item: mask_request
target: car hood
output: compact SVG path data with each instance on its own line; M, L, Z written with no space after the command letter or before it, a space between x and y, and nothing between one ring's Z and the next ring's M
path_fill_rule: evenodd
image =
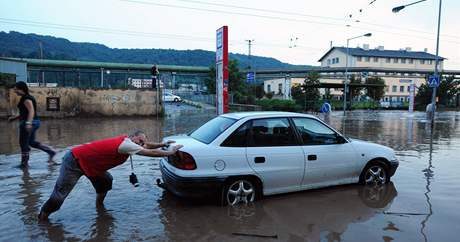
M396 158L395 153L393 149L386 146L354 138L349 138L353 147L359 152L364 154L369 153L371 153L375 155L379 155L384 157L388 159L389 160L395 160Z

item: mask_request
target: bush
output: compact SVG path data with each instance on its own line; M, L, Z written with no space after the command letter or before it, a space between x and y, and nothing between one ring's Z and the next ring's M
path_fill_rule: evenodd
M264 95L269 99L272 99L274 95L274 92L269 92Z
M302 110L301 106L296 104L295 101L291 100L268 99L262 99L264 100L260 100L256 101L256 104L262 107L262 110L267 111L286 111L297 112Z
M11 87L13 87L16 82L16 75L7 73L0 73L0 86Z

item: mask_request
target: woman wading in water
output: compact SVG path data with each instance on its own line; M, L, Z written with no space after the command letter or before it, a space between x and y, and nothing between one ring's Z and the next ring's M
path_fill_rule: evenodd
M20 167L24 168L28 167L30 148L31 147L41 150L45 152L50 156L48 162L53 163L53 159L56 153L53 149L36 141L36 132L40 126L40 121L37 114L37 107L35 98L29 94L29 90L27 84L21 81L16 83L14 87L14 91L17 95L21 97L19 102L17 106L19 110L19 116L15 116L9 117L8 121L13 121L19 119L20 124L19 127L19 142L21 149L21 162Z

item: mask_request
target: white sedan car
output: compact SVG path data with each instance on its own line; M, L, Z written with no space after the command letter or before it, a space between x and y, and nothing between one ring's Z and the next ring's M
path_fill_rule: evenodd
M182 100L183 99L179 96L169 93L165 93L163 96L163 101L168 102L181 102Z
M375 184L387 183L395 172L399 164L392 149L381 145L345 137L316 117L305 114L282 112L245 112L241 113L230 113L219 116L209 121L188 135L167 137L163 140L172 139L185 146L178 153L160 161L163 182L157 180L158 184L178 196L187 197L200 197L208 195L219 195L222 202L231 205L252 202L263 196L350 183Z

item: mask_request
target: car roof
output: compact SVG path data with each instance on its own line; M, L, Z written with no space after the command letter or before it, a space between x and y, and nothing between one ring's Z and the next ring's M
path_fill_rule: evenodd
M307 114L291 112L270 111L257 111L253 112L243 112L227 113L220 116L225 117L236 119L251 118L259 118L280 117L303 117L318 118L314 116Z

